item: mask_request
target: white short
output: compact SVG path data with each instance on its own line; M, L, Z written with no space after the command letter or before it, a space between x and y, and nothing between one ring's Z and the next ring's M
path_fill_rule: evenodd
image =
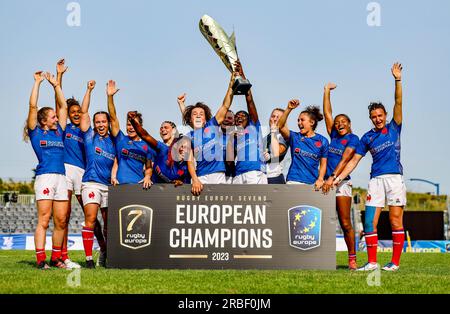
M215 172L217 173L206 174L208 175L199 176L198 178L202 184L227 184L226 179L225 173L223 172Z
M385 207L385 201L387 198L387 206L406 206L406 187L402 175L398 174L393 174L391 175L382 175L371 179L369 183L366 202L366 206L381 207Z
M268 184L268 182L266 174L260 171L248 171L250 172L243 173L234 177L232 183L235 184Z
M81 186L82 201L84 205L92 203L100 204L100 208L108 207L108 186L106 185L94 182L83 182Z
M82 178L84 174L85 170L79 167L72 165L68 164L64 164L66 173L67 187L69 191L74 191L75 196L76 195L80 195L81 193L81 188Z
M34 186L36 201L43 200L49 200L66 201L68 200L67 185L65 176L61 174L42 174L37 176L36 177Z
M352 197L352 185L351 181L347 180L344 180L337 186L336 191L336 197L340 196L351 197Z
M304 185L308 185L306 183L295 181L287 181L286 184L291 184Z
M234 177L230 176L226 176L226 184L232 184L233 182Z

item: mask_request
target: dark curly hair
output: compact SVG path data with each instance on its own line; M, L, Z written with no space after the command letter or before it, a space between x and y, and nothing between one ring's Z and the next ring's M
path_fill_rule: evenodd
M382 109L386 115L387 113L387 112L384 106L381 102L371 102L369 106L368 107L369 113L369 117L372 111L378 109Z
M301 114L305 113L308 114L309 118L313 120L314 122L313 127L312 125L313 130L315 130L319 122L323 120L323 115L321 112L319 107L314 105L311 105L301 112Z
M201 102L197 102L195 105L191 105L186 107L184 112L183 115L183 125L188 125L192 127L193 129L193 125L191 120L191 116L192 112L195 108L199 108L203 109L205 113L205 117L206 121L209 121L212 117L211 111L209 107L205 104Z
M68 109L69 112L71 110L69 109L73 106L79 106L81 107L78 101L72 96L72 97L67 99L66 101Z

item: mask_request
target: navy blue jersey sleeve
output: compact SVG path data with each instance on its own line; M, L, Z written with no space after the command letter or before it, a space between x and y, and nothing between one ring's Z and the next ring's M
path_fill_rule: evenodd
M82 132L84 142L86 143L84 144L92 143L95 133L91 126L90 126L86 132Z
M291 130L289 132L289 146L292 147L293 147L294 138L295 132Z
M363 156L365 156L368 150L369 150L368 143L368 137L364 135L359 142L359 144L356 148L356 154Z
M338 137L339 135L337 131L333 125L331 132L330 137L332 139L333 139Z
M116 137L115 137L111 135L111 137L114 143L117 145L117 143L121 142L124 138L125 137L124 133L120 130L119 131Z
M351 134L350 138L349 136L349 141L346 147L351 148L356 150L358 146L360 141L359 140L358 136L357 136L353 134Z
M328 158L329 143L327 139L324 137L322 137L322 144L320 152L320 157L323 158Z
M209 120L206 124L205 127L210 126L217 126L218 128L219 124L215 116Z
M397 123L394 118L393 118L387 127L392 128L399 134L401 133L402 125L403 124L397 124Z

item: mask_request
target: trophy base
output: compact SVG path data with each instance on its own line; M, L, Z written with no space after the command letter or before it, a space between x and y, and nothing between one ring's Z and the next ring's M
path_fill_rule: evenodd
M249 91L252 86L252 84L246 79L241 78L243 77L237 77L232 87L234 96L235 95L245 95Z

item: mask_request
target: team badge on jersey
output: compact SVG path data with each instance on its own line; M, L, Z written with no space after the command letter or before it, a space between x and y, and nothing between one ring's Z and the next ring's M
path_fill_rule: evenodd
M289 224L289 240L292 247L302 250L309 250L320 246L321 234L321 225L322 211L318 208L307 205L299 205L288 210Z
M132 249L139 249L151 245L151 237L153 213L153 209L149 207L141 205L129 205L121 208L119 211L120 243L123 246Z

